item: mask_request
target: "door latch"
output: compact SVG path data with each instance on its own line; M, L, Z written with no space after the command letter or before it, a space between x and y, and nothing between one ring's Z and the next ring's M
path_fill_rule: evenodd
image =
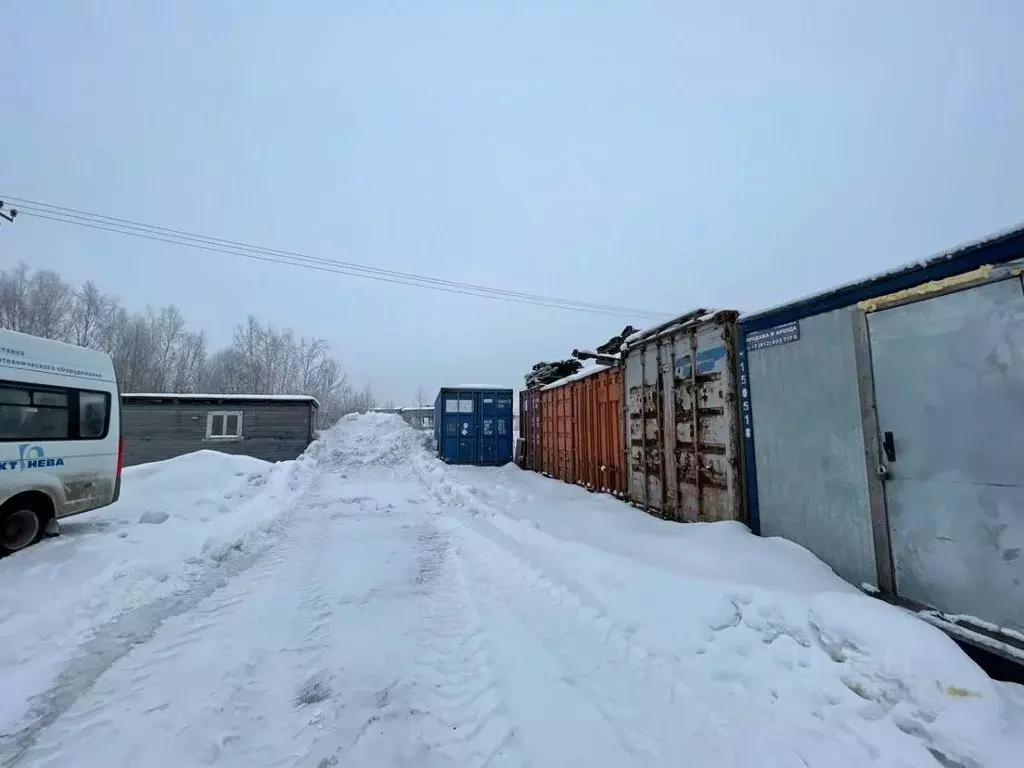
M891 463L896 461L896 454L894 436L893 431L885 431L883 434L882 447L887 461Z

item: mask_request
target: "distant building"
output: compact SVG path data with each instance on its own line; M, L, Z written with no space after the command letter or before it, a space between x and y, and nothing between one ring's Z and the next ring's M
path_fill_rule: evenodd
M151 393L126 393L121 396L125 466L162 460L204 449L249 456L270 461L290 460L299 456L314 439L319 405L315 398L307 396L291 396Z
M373 412L394 414L399 416L411 426L418 429L427 429L432 430L434 426L434 407L432 406L410 406L387 409L389 408L374 409Z

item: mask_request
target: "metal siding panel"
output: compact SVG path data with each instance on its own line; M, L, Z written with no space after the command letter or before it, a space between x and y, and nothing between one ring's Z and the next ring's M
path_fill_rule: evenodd
M761 535L780 536L804 546L853 584L876 583L876 566L869 507L867 472L864 459L864 437L859 395L853 331L852 307L801 320L799 340L762 349L748 350L746 356L754 446L754 453Z
M573 428L572 422L573 418L570 392L567 387L560 387L550 390L554 406L554 441L553 466L549 471L553 476L570 483L575 483L574 463Z
M886 493L897 595L948 613L969 615L1020 632L1024 631L1024 601L1019 599L1024 576L1024 478L1021 471L1024 437L1018 418L1024 386L1024 291L1018 277L876 312L868 316L880 431L894 433L895 461L887 461Z
M545 418L545 428L553 431L545 435L545 444L552 442L547 435L554 434L555 448L551 451L552 463L544 465L547 473L566 482L582 485L591 490L625 495L622 392L623 372L620 367L612 367L584 378L542 392L541 397L551 415Z

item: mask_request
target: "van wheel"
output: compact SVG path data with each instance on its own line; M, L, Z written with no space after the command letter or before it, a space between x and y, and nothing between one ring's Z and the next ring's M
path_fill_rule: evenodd
M15 500L0 510L0 557L22 550L40 540L44 531L44 525L39 510L28 503Z

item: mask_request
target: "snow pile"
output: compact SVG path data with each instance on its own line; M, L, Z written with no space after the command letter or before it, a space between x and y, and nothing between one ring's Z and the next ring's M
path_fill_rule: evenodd
M337 468L346 465L354 468L375 465L393 466L407 464L410 454L422 451L426 436L422 430L415 430L396 414L371 412L363 414L351 414L342 418L336 425L322 434L320 439L309 447L304 457L320 466Z

